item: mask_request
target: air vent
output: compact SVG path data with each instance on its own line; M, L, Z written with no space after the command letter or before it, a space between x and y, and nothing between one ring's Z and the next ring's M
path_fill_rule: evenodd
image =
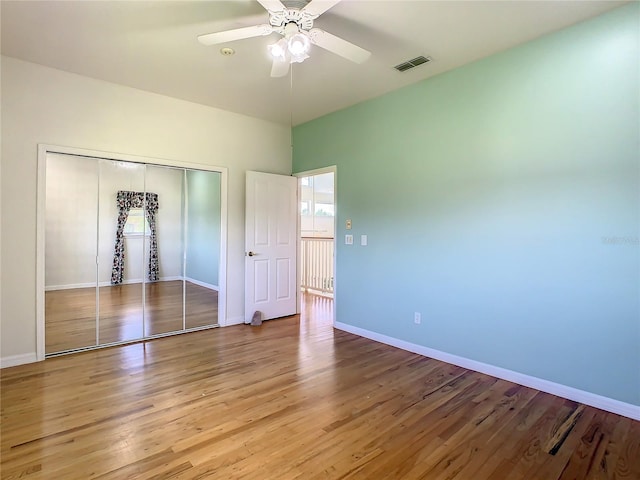
M411 69L415 67L429 62L432 60L431 57L420 56L404 62L399 64L394 67L397 70L401 72Z

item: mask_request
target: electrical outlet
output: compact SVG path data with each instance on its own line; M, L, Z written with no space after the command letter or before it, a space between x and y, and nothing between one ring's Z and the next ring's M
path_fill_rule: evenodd
M349 234L348 234L346 235L345 236L345 244L348 245L353 245L353 235Z
M421 324L421 316L420 312L415 312L414 315L414 323L417 324Z

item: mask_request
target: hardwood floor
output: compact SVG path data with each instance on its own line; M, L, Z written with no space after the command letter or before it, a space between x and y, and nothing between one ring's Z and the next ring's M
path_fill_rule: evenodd
M499 480L640 479L640 422L404 351L331 328L331 300L307 296L303 315L265 322L261 327L239 326L209 330L130 345L80 353L2 370L1 479L306 479L438 479Z
M96 288L83 288L45 292L45 350L48 354L96 345L96 304L99 308L99 344L106 344L142 338L148 336L183 330L183 281L164 281L145 284L145 309L143 322L143 296L142 283L100 287L96 300ZM186 329L195 328L218 323L218 292L186 281L184 289L185 298L184 325Z

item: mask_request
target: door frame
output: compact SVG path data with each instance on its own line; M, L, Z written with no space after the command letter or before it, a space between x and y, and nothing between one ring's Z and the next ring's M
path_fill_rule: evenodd
M301 291L302 275L301 252L301 223L300 206L301 190L299 182L299 178L329 173L334 173L334 206L335 210L334 221L334 237L333 241L334 245L333 268L334 275L333 286L333 297L332 322L335 326L336 320L336 315L337 277L337 248L338 228L337 220L338 216L337 193L337 165L330 166L294 173L291 175L298 178L298 204L297 227L297 289L298 293L297 300L297 313L301 314Z
M184 162L168 159L149 157L118 153L46 144L38 144L37 181L36 227L36 353L37 361L45 360L45 248L46 194L46 162L47 154L53 153L86 157L93 159L99 159L130 162L148 165L152 165L200 170L220 173L220 191L221 197L220 210L220 245L218 315L218 324L225 327L227 323L226 305L227 301L227 277L228 197L228 168L201 163ZM152 337L143 338L121 343L138 342ZM161 334L157 337L166 336L166 334Z

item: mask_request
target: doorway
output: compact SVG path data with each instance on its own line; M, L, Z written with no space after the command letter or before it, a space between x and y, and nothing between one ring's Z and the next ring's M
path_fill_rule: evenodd
M299 229L300 243L299 268L300 287L304 305L312 304L323 298L333 303L335 288L336 204L336 191L335 187L336 171L335 167L328 168L298 173L299 203Z

